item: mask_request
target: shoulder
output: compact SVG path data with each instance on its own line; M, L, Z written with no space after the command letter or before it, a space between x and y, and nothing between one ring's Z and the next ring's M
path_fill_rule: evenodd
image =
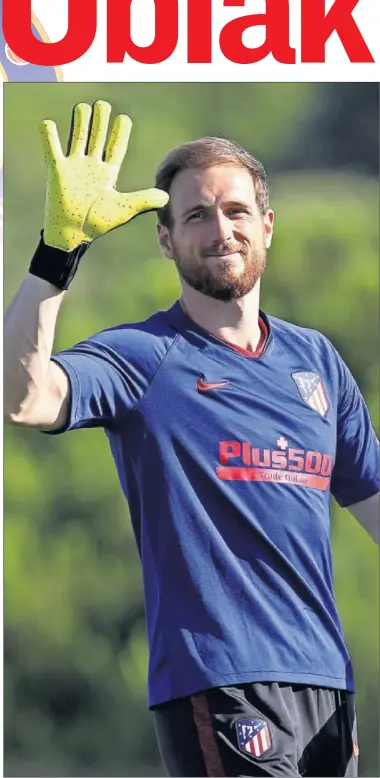
M164 358L176 339L177 333L170 324L165 311L160 311L144 320L132 323L125 323L102 330L92 336L85 341L88 345L106 353L117 355L122 359L131 360L140 360L149 359L158 360Z
M306 353L310 353L314 352L321 357L335 360L336 351L334 347L327 337L320 331L295 324L273 316L268 316L271 330L276 340L285 345L290 349L307 349Z
M71 366L76 375L80 375L82 381L91 375L96 377L105 376L113 377L119 376L125 384L134 385L144 392L176 340L178 333L171 325L166 311L161 311L142 321L117 325L100 331L73 346L54 355L54 359L62 364L66 369Z
M320 331L295 324L269 315L268 319L277 348L278 357L285 362L287 366L291 366L295 371L315 373L320 377L333 396L338 400L346 381L347 368L337 350L330 340Z

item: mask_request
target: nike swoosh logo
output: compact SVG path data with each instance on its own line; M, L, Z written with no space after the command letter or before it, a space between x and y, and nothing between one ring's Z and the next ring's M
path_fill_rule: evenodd
M204 377L202 377L198 379L197 383L197 387L198 391L203 392L205 392L214 389L222 388L229 384L230 382L229 381L213 382L205 382L203 378Z

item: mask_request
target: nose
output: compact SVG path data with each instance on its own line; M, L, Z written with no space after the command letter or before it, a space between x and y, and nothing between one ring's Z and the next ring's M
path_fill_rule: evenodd
M213 221L213 231L215 234L215 239L221 243L230 240L233 236L233 225L230 219L221 210L217 210L215 214Z

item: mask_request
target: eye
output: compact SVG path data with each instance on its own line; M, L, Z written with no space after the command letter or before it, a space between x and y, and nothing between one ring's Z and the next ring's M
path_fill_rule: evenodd
M204 211L198 210L200 211L195 211L188 217L188 221L201 220L205 215Z
M232 215L246 215L248 214L248 210L245 207L241 206L236 206L229 209L229 213Z

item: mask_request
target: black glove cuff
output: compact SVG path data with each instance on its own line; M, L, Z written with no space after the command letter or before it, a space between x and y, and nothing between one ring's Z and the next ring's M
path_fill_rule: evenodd
M29 273L49 282L60 290L66 290L72 281L77 270L82 257L91 244L84 242L71 251L67 251L54 247L45 244L42 229L40 241L32 259L29 269Z

